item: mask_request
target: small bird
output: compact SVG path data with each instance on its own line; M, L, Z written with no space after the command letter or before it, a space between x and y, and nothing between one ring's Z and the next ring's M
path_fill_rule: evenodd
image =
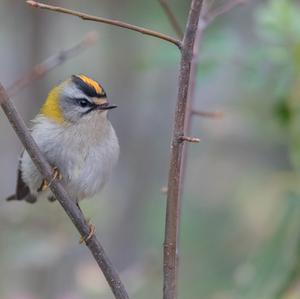
M85 75L73 75L73 76L52 89L37 116L33 119L32 136L54 170L53 179L59 177L64 182L68 192L77 203L84 198L91 197L99 192L109 177L118 159L119 153L119 144L115 131L107 117L108 110L118 107L109 104L106 93L101 85ZM44 181L27 152L23 151L19 163L17 179L16 193L6 200L24 200L31 203L46 197L51 201L56 200L48 187L51 182Z

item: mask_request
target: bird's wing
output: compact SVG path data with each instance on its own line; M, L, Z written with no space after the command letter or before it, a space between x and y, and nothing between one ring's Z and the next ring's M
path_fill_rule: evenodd
M17 200L21 200L24 199L29 193L30 195L30 190L29 188L23 180L22 177L22 173L20 167L20 162L19 165L17 175L16 195L16 197Z
M30 193L30 190L26 183L24 182L22 178L21 164L21 157L20 159L20 163L19 161L17 176L16 193L8 198L7 199L8 201L13 200L24 200L28 202L32 203L36 201L36 197ZM22 156L24 152L24 150L21 155L22 158Z

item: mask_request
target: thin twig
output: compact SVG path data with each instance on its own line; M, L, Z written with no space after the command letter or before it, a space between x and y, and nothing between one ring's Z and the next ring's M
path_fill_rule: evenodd
M179 84L178 95L175 116L171 152L171 156L168 180L167 206L166 213L165 241L164 242L164 299L177 299L178 253L178 238L180 219L181 196L182 190L181 186L182 178L182 162L184 143L180 142L180 136L185 136L185 121L187 109L188 96L188 92L190 84L191 74L191 68L193 56L193 52L196 35L199 29L198 24L200 16L203 0L192 0L188 19L183 41L181 62L179 78Z
M168 18L170 23L174 30L180 40L182 40L183 36L183 32L179 23L169 4L166 0L159 0L159 2L163 9L165 13Z
M203 15L201 15L201 19L200 24L203 29L205 28L214 21L217 17L227 13L231 10L236 6L238 5L245 4L249 1L247 0L228 0L225 5L221 5L216 9L210 12L209 9L204 12L204 9L203 11Z
M167 186L163 186L163 188L162 186L160 190L162 194L167 194L168 190Z
M66 191L62 182L58 179L53 179L53 170L41 152L31 135L29 130L11 102L6 91L0 83L0 104L21 142L44 179L48 181L53 180L50 186L50 188L56 198L60 203L82 237L84 238L89 234L90 228L83 215L77 206L75 202ZM104 275L116 299L128 299L129 297L117 273L99 241L94 234L86 243L86 245L91 252Z
M169 42L175 45L181 50L181 41L167 35L155 31L140 27L120 21L116 20L89 15L84 13L68 9L57 6L53 6L38 2L29 0L25 2L33 7L58 12L71 15L76 16L84 20L94 21L120 27L141 33L147 35L155 37Z
M214 112L207 111L193 110L191 112L193 117L194 116L198 116L208 118L219 119L224 117L224 113L220 111L212 111Z
M200 141L200 139L196 137L184 136L180 136L179 139L179 141L183 142L186 141L184 142L195 143L199 143Z
M77 55L87 48L87 47L91 46L95 43L98 38L98 34L94 31L88 33L80 42L73 46L67 49L63 50L52 56L47 59L41 63L35 66L32 70L27 73L23 75L10 86L6 90L10 98L13 96L30 84L43 76L48 72L57 66L63 63L67 60Z

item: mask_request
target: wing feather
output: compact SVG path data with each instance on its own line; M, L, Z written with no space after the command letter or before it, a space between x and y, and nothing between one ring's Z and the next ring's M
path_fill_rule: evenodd
M22 173L20 167L20 162L19 165L17 176L16 194L16 199L18 200L22 200L27 196L30 194L30 190L26 183L23 181L22 177Z
M31 195L30 190L26 183L24 181L22 177L21 164L21 159L24 152L21 155L20 161L18 166L17 179L16 190L15 195L13 195L7 198L7 201L16 200L24 200L27 202L32 203L36 202L36 198L32 193Z

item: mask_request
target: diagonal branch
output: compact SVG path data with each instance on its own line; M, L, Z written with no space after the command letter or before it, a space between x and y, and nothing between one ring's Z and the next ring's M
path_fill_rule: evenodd
M90 32L84 37L82 41L71 47L65 50L63 50L52 56L47 59L41 63L35 66L32 70L25 74L17 80L10 86L7 88L7 92L10 97L14 96L21 90L43 76L48 72L57 66L65 62L66 60L71 58L80 53L88 47L94 44L98 38L98 34L95 32Z
M58 12L71 15L76 16L84 20L94 21L96 22L103 23L119 27L138 32L142 34L152 36L169 42L175 45L181 50L181 41L167 35L152 30L126 23L121 21L89 15L84 13L64 8L57 6L53 6L30 0L28 0L25 2L33 7Z
M202 6L204 0L192 0L187 24L183 41L181 62L179 78L179 85L177 102L175 116L171 152L171 157L169 170L167 200L165 233L164 250L164 299L175 299L177 295L178 256L178 245L179 233L182 186L182 164L184 144L181 137L185 135L185 124L188 100L188 93L191 77L191 71L193 56L193 52L196 36L199 29L198 25Z
M173 12L167 0L159 0L159 2L169 20L170 23L176 33L178 38L181 40L182 40L183 36L183 32L177 18L176 17Z
M227 0L226 4L217 8L212 11L211 12L208 8L205 12L203 9L203 13L201 16L201 21L200 21L202 29L206 28L209 25L214 21L217 17L227 13L238 5L245 4L249 1L247 0Z
M89 234L90 228L83 215L77 206L75 202L66 191L61 181L52 178L53 170L41 152L31 135L23 120L18 113L9 98L7 93L0 83L0 104L17 135L28 153L39 171L47 181L52 181L50 188L53 193L64 209L78 231L83 238ZM91 252L104 275L116 299L128 299L129 297L117 273L99 241L94 234L91 239L87 241L86 245Z

